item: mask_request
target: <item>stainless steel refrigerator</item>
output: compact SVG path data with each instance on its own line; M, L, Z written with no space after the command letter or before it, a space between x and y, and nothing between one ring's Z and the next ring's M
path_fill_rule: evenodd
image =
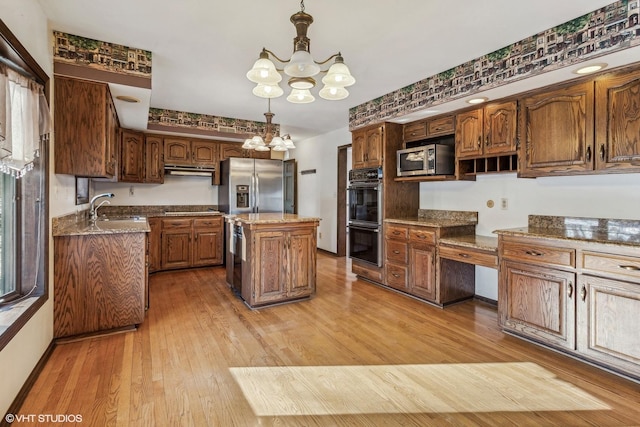
M283 212L284 205L283 196L283 164L282 160L260 159L230 158L221 162L221 180L218 198L218 206L221 211L232 214L252 213Z

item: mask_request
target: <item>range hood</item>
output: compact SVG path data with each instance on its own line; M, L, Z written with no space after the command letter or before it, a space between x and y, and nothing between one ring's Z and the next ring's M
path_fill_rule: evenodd
M164 168L166 174L181 176L201 176L212 177L213 173L215 172L215 168L211 167L199 167L195 166L175 165L169 165L165 164Z

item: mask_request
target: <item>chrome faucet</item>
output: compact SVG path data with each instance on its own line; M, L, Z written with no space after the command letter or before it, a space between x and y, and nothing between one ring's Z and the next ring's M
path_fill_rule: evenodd
M110 204L111 203L107 200L102 201L97 207L95 207L95 203L97 199L104 197L112 198L116 195L112 193L103 193L97 195L92 198L90 202L89 215L89 220L93 222L95 222L98 216L97 214L98 208L102 206L105 202L106 203Z

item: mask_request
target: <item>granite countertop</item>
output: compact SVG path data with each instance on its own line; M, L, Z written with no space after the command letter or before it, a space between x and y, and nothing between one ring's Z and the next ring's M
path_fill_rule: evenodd
M611 219L572 217L529 215L528 227L495 230L494 233L500 235L523 236L530 236L569 240L574 240L632 246L640 246L640 220Z
M53 236L64 236L85 235L108 234L137 233L143 233L150 232L150 228L146 217L129 217L125 218L117 217L98 219L95 223L87 220L67 224L65 227L55 227L53 230Z
M443 227L450 227L474 225L478 224L478 213L473 211L455 211L419 209L417 216L409 216L397 218L386 218L384 223L395 223L409 225L413 225L438 228Z
M247 214L226 215L227 220L237 221L246 224L271 224L305 222L318 222L322 219L314 217L306 217L295 214L283 213L251 213Z
M461 235L463 236L441 237L438 244L452 245L466 247L491 252L497 253L497 249L498 241L497 237L477 235Z

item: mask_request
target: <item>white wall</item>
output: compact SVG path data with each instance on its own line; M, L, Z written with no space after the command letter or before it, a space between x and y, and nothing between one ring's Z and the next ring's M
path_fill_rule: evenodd
M296 143L296 149L292 151L291 156L297 160L298 215L320 217L321 219L318 229L318 247L325 250L336 253L337 249L337 160L338 153L337 147L351 144L351 135L347 127L320 136ZM311 169L315 169L317 173L304 175L300 172Z
M93 181L94 194L106 192L111 192L115 194L114 198L110 199L111 205L187 205L218 205L218 186L211 185L211 177L176 176L166 175L164 184L144 184L116 183L101 181ZM130 194L133 188L133 195Z
M53 334L53 324L52 257L50 257L49 269L50 275L49 286L50 292L49 299L0 353L0 415L3 416L48 346L52 340ZM47 19L36 0L0 0L1 19L51 78L53 66L47 26ZM52 196L50 200L50 209L53 213L58 209L63 209L64 200L57 200ZM53 189L59 185L64 187L64 183L52 182L50 189L51 193L63 195L66 191L57 191ZM48 250L51 255L53 246L51 243Z

